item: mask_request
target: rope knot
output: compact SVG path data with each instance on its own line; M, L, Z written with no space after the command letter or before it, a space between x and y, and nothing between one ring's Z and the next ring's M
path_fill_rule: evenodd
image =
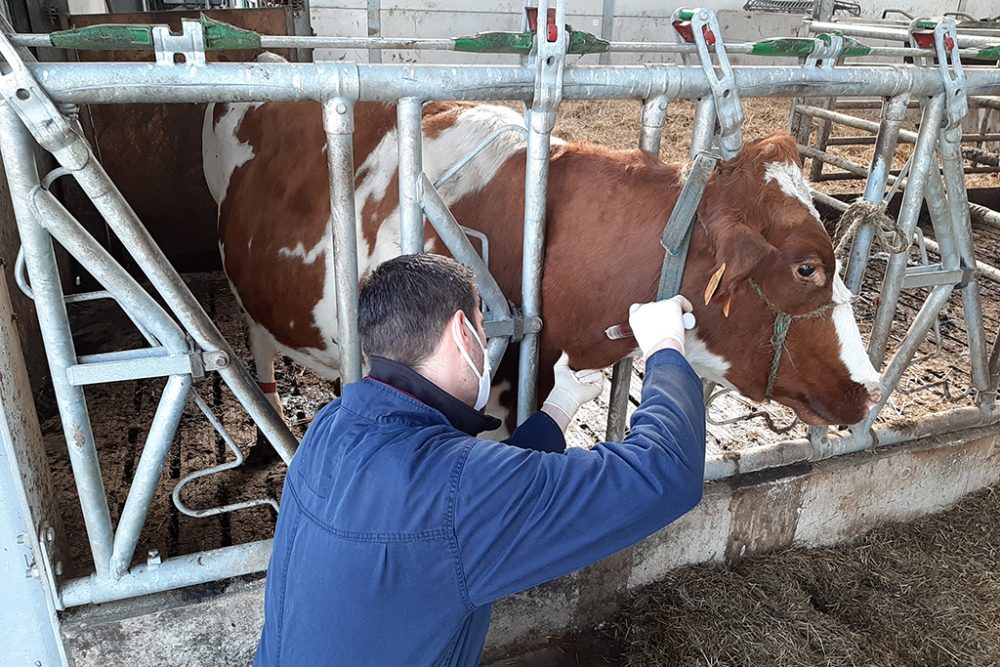
M842 215L837 225L834 236L839 238L834 250L835 257L840 257L845 250L859 228L863 225L871 225L874 229L877 240L885 251L895 255L906 251L912 241L893 218L886 213L887 206L885 202L874 202L858 199L847 208Z

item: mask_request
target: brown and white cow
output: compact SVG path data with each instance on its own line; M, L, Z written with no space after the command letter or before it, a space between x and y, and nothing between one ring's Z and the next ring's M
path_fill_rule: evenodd
M846 288L838 275L831 240L820 222L801 171L793 137L782 133L746 145L737 158L721 163L704 192L681 290L694 304L698 327L687 335L688 358L699 374L761 401L773 358L771 339L775 314L748 285L751 278L775 306L794 315L835 303L824 316L795 320L787 340L772 395L810 424L846 424L861 421L879 392L879 377L864 351ZM219 104L209 107L204 126L205 175L219 206L220 243L226 273L249 320L252 351L263 387L273 392L273 361L278 351L332 378L338 375L337 327L325 138L318 103ZM589 143L567 143L553 138L547 210L539 396L545 396L552 383L551 367L564 349L573 368L603 368L634 351L634 340L607 340L604 328L626 320L630 304L654 299L663 255L658 238L682 186L683 165L668 164L639 151L616 151ZM444 186L440 192L460 223L489 236L491 267L502 289L515 303L519 299L525 140L517 133L505 133ZM361 272L399 253L396 115L392 105L358 104L354 141L359 265ZM432 181L501 126L524 123L521 115L506 107L457 103L433 103L423 109L423 166ZM491 409L500 417L511 404L514 366L509 353L497 373ZM726 266L718 289L708 305L703 298L707 284L724 262ZM427 224L426 250L447 251ZM731 297L728 318L722 311Z

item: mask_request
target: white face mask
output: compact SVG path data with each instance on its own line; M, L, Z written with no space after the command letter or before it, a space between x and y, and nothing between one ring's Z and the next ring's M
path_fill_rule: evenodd
M491 384L491 372L489 356L475 329L467 318L464 323L483 352L483 361L484 367L481 374L469 355L462 345L456 321L453 320L452 333L455 343L466 362L478 379L479 387L474 409L479 410L485 406L489 396Z

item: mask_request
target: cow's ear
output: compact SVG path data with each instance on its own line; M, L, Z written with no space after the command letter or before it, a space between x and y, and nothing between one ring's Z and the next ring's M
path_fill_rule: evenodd
M716 258L717 264L709 283L706 287L705 298L706 303L719 298L728 314L728 304L734 292L750 278L761 264L777 253L777 249L772 245L758 232L744 225L727 225L718 231L715 237Z

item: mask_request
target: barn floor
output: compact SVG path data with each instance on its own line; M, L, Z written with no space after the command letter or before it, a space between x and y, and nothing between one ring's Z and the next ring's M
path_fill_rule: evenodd
M157 548L162 558L270 537L275 517L269 508L255 508L202 519L189 518L174 508L169 495L181 476L231 459L224 444L190 403L168 460L136 553L140 555ZM87 388L113 522L121 511L163 381L142 381ZM954 298L941 318L942 353L911 366L884 413L884 419L911 418L952 406L952 400L969 401L962 394L969 382L961 302ZM750 410L764 410L780 425L791 424L791 412L777 405L758 408L737 396L727 395L712 405L711 421L737 420L725 425L709 424L709 450L715 452L746 448L803 435L806 429L798 424L781 436L770 431L761 417L747 418ZM634 147L638 114L638 103L580 103L565 104L556 131L567 138L597 140L617 148ZM269 468L237 470L196 480L187 487L183 496L189 507L204 508L256 497L278 497L284 475L283 465ZM57 418L51 418L42 425L50 440L58 494L68 532L64 545L71 557L64 559L69 577L91 572L82 519ZM115 305L98 302L71 308L80 354L140 346L139 338ZM300 436L316 411L333 396L329 384L308 371L283 360L278 365L278 383L292 427ZM244 360L249 361L241 319L235 302L221 273L186 275L192 290ZM255 439L255 428L218 378L209 378L195 385L244 449ZM572 446L589 446L604 436L608 390L600 399L582 410L568 437ZM664 134L664 159L684 159L690 134L691 104L677 103L671 106L671 120ZM748 139L787 125L787 103L756 100L747 104ZM874 257L865 289L855 308L866 338L885 257ZM982 287L990 341L1000 326L1000 286L984 280ZM903 294L892 344L897 343L925 297L917 290ZM1000 231L976 228L980 260L1000 265ZM642 373L640 362L632 381L632 408L637 405ZM981 186L998 185L997 174L977 176L969 183ZM920 351L925 356L935 349L929 337ZM822 185L844 188L844 181Z
M636 667L752 667L770 665L785 667L995 667L1000 659L1000 487L974 493L949 510L912 523L879 527L850 546L816 549L789 549L748 558L728 566L691 566L672 571L665 579L633 593L613 621L572 638L555 641L532 659L501 661L491 667L531 665L593 667L608 665Z

